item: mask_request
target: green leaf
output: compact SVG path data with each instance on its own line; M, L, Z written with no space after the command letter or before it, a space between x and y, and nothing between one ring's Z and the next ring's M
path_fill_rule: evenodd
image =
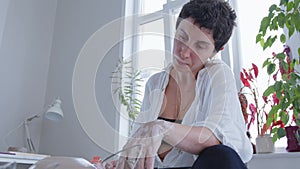
M273 12L269 12L268 17L270 18L270 22L271 21L275 14Z
M288 70L288 64L286 62L282 61L281 63L283 68L287 73Z
M270 111L268 116L266 124L267 126L271 126L272 122L276 120L273 120L278 118L273 115L275 113L273 110L273 114L270 112L272 111Z
M285 81L289 80L288 79L288 75L287 74L283 74L282 76L282 80Z
M256 43L260 42L262 38L262 34L257 34L256 39Z
M267 119L266 125L269 126L270 126L273 121L273 117L272 117L269 115Z
M279 93L281 92L282 88L282 82L280 81L276 81L274 85L274 90Z
M264 17L261 21L259 32L262 32L263 37L264 36L268 27L270 24L270 22L271 18L269 17Z
M272 138L273 143L274 143L278 140L278 136L277 133L275 133Z
M274 72L276 68L276 64L272 63L268 65L267 68L268 75L270 75Z
M264 62L262 68L264 68L264 67L269 65L270 64L272 63L268 60L271 58L267 58ZM300 48L299 47L299 49L300 49Z
M285 34L281 34L280 39L281 43L286 43L286 38Z
M285 129L281 128L279 128L277 132L278 136L279 139L285 136L286 136L286 132Z
M296 18L296 14L291 14L291 26L294 27L295 27L295 26L297 22Z
M278 24L280 28L284 28L285 20L285 14L282 12L278 14Z
M290 12L293 8L294 4L291 0L287 5L287 10L286 8L287 12Z
M276 96L277 98L281 98L282 94L282 92L278 90L278 92L276 92ZM280 103L281 103L281 102L280 101Z
M264 46L264 44L265 42L263 38L260 40L260 44L263 48Z
M290 38L293 34L295 30L294 28L289 28L289 36Z
M300 19L300 15L299 10L295 15L295 21L296 19L295 26L296 29L299 33L300 31L300 21L299 23ZM300 0L299 0L299 1L300 1Z
M272 12L277 9L277 5L274 4L269 7L269 12Z
M263 50L265 50L269 45L270 47L271 41L271 36L269 36L265 42L263 46Z
M271 21L270 28L270 30L278 30L278 23L277 25L278 16L274 17Z
M273 37L269 36L263 46L264 51L267 47L271 47L276 39L277 39L277 35L276 35Z
M275 55L277 56L277 58L281 60L285 59L285 54L283 53L279 53Z
M288 113L287 115L284 111L281 111L280 114L280 118L284 124L287 124L289 119Z
M275 114L276 116L279 109L279 106L277 105L274 106L273 105L269 113L268 118L269 119L270 117L271 121L273 121L277 120L277 116L275 119ZM273 118L274 115L274 120Z
M271 47L277 38L277 35L276 35L272 38L271 39L269 45Z
M271 133L277 133L278 129L279 128L272 128Z
M300 46L298 49L298 54L300 57Z
M291 86L293 86L297 84L297 83L296 79L295 74L291 74L290 77L289 81L288 81Z
M300 0L294 0L294 10L298 10L300 2Z
M286 5L287 4L289 0L280 0L280 7L282 5Z
M275 91L275 89L273 85L271 86L270 86L264 91L263 96L267 97L268 96L272 93L276 92Z
M300 125L300 119L296 119L296 123L299 127Z

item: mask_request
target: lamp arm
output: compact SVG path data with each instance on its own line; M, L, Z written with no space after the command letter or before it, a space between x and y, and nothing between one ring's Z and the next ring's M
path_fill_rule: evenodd
M30 119L30 117L28 122L28 120L25 120L24 122L26 137L26 142L30 153L31 152L35 152L35 148L31 138L30 136L30 132L28 126L30 120L31 121L33 119L39 117L37 116L38 115L34 116Z
M29 152L34 153L36 152L35 149L33 142L31 138L29 128L28 126L31 121L36 118L39 118L43 113L42 111L41 113L34 115L24 120L24 124L26 137L26 142Z
M41 113L40 113L28 118L24 121L29 122L36 118L39 118L43 112Z

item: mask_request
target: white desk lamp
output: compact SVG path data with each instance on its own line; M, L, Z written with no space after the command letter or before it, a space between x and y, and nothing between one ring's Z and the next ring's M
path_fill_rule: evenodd
M38 118L44 113L46 118L52 121L58 121L62 119L64 115L63 116L63 112L61 108L61 101L58 97L53 103L49 105L45 112L42 112L38 114L28 118L24 121L26 136L26 144L28 148L29 152L31 152L35 153L36 151L34 145L30 136L30 134L28 126L29 124L33 119Z

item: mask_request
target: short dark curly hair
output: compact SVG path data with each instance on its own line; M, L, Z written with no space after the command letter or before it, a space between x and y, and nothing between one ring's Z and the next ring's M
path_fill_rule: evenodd
M228 3L223 0L192 0L185 4L182 9L177 20L176 25L176 30L182 20L190 17L194 19L194 23L200 26L211 30L213 34L213 38L215 42L215 50L218 52L228 41L232 34L233 28L236 24L235 22L236 16L235 12Z

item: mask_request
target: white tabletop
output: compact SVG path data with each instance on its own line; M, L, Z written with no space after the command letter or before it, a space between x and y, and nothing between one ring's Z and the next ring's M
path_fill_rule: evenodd
M33 164L42 159L43 159L50 156L49 155L35 154L31 153L15 152L0 152L0 162L13 162L25 164Z

